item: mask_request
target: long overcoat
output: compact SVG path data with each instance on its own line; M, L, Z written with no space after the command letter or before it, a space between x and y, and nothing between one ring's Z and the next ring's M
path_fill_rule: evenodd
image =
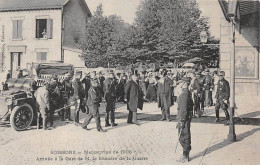
M168 106L164 108L168 108L172 106L172 86L173 82L168 78L165 78L163 83L160 79L159 82L157 84L158 87L157 92L157 99L158 107L163 107L162 102L166 102L165 101L167 102L163 104Z
M127 109L133 111L133 112L137 112L137 108L139 108L141 111L143 107L143 93L141 89L137 83L132 80L131 80L127 82L125 86L125 97L127 100Z

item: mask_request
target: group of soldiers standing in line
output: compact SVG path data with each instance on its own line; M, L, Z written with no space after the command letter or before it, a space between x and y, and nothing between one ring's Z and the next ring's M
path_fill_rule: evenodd
M149 89L150 84L154 84L155 93L153 96L157 98L158 107L161 108L162 116L161 120L171 121L170 116L170 108L176 100L178 103L177 111L177 116L176 118L178 122L177 126L179 135L179 141L183 148L183 155L180 161L183 162L189 162L189 153L191 149L191 143L190 124L192 117L200 117L204 112L204 106L208 107L214 104L215 108L216 118L215 122L219 122L219 109L222 108L225 114L226 118L226 122L225 126L229 124L229 114L227 110L229 102L230 92L229 82L224 79L225 73L224 71L214 71L212 76L208 68L203 71L199 70L187 72L182 72L174 74L170 71L163 70L155 75L156 83L149 83L146 94L146 98L150 98L151 94L151 86ZM142 81L151 81L152 76L150 73L145 79L145 72L141 77ZM145 85L141 85L142 90L146 90Z
M98 132L106 132L101 128L99 109L101 101L106 101L105 127L118 125L115 121L115 103L120 101L126 103L129 111L127 123L139 125L137 118L137 108L142 110L144 100L153 101L157 100L158 107L161 108L162 116L161 120L171 121L170 114L170 108L176 100L178 103L178 112L176 118L178 122L177 126L179 134L179 141L183 148L183 155L180 162L189 161L189 153L191 149L191 145L190 124L192 117L201 115L200 113L205 106L215 105L216 115L216 122L219 122L219 109L222 108L226 114L227 124L229 120L229 114L227 110L230 92L228 81L224 80L225 73L222 71L211 76L207 68L203 77L200 70L187 73L174 74L170 71L164 70L160 71L155 74L149 74L143 73L139 74L133 73L126 74L124 73L115 75L113 71L110 71L108 76L105 78L102 73L97 74L95 71L91 73L87 73L83 79L80 71L75 73L73 79L67 74L65 80L61 83L58 82L58 78L54 76L50 82L46 83L35 92L36 100L39 108L38 112L37 127L40 128L40 116L42 119L43 129L47 129L47 122L51 123L48 129L52 129L53 123L53 113L58 111L61 118L67 122L71 119L71 114L74 114L73 119L75 125L80 126L85 130L93 117L95 119ZM79 122L79 111L87 114L85 121L81 125ZM148 86L144 83L149 82Z

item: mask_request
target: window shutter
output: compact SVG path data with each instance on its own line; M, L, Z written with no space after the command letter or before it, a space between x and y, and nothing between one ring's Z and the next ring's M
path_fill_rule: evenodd
M40 29L39 31L40 28L39 27L39 21L40 20L36 19L36 38L40 38L40 32L39 34Z
M17 20L13 20L12 23L13 21L13 32L12 37L13 39L17 39L18 38L18 34L16 33L18 33L17 29L18 25L17 24Z
M20 39L22 39L22 23L23 21L22 20L18 20L18 30L17 34L18 32L17 37Z
M37 61L40 61L41 59L41 52L37 52Z
M47 59L47 52L42 52L41 55L41 59L42 61L46 61Z
M46 29L47 33L46 31L48 39L51 39L52 37L53 24L53 20L51 19L47 19L47 31Z

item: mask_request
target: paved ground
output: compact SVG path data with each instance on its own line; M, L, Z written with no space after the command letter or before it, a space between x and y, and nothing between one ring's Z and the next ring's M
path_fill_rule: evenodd
M105 128L107 133L100 133L96 131L94 119L90 125L91 130L87 131L75 126L72 124L65 124L57 119L55 122L56 128L50 131L36 130L34 126L29 130L20 132L16 132L8 126L0 127L0 164L120 164L181 164L175 161L181 157L182 150L179 143L176 154L175 150L177 139L176 120L169 122L158 121L161 117L160 112L155 103L144 104L144 110L139 113L138 117L141 124L140 126L126 124L127 112L125 104L117 104L116 121L120 126ZM229 131L229 127L223 125L224 121L223 113L221 113L222 120L219 124L214 123L214 113L213 107L207 109L208 114L201 118L197 119L193 119L191 127L192 141L192 149L190 155L191 160L188 164L198 165L221 164L260 164L260 145L259 141L260 135L260 118L259 103L248 108L240 108L236 111L244 117L245 123L236 119L237 123L236 127L237 142L233 143L229 143L226 139ZM176 105L171 108L172 119L175 119L176 111ZM102 127L104 124L104 116L101 117ZM81 123L84 119L84 113L81 116Z

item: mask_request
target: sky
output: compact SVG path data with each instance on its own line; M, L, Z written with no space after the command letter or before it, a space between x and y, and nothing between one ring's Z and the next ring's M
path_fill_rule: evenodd
M102 3L103 7L104 13L106 16L115 14L121 17L125 22L130 23L130 24L134 22L135 14L136 11L139 4L140 4L141 0L85 0L92 13L93 14L99 4ZM202 16L207 17L209 18L209 22L211 35L215 36L218 40L220 36L220 25L221 17L223 17L223 14L221 9L218 3L218 0L196 0L199 5L199 7L202 12Z

